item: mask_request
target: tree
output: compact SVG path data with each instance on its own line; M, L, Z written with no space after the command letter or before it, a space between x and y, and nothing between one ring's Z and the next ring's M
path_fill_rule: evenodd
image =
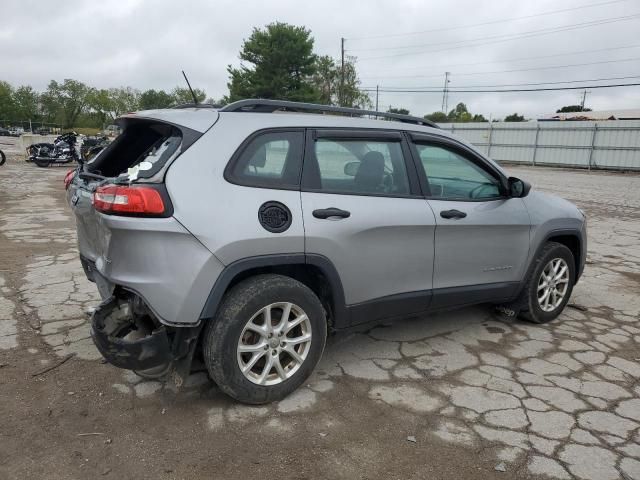
M119 87L121 88L99 89L91 89L88 98L88 106L97 113L101 124L103 127L107 122L111 122L124 113L138 110L139 104L140 92L130 87Z
M311 80L317 91L317 103L328 105L337 104L338 100L338 93L340 86L340 74L339 69L333 59L329 56L319 56L316 62L316 70Z
M430 114L425 115L424 118L427 120L438 123L445 123L449 121L447 114L443 112L438 111Z
M504 120L506 122L521 122L525 121L525 120L524 116L518 115L517 113L513 113L513 114L506 116Z
M175 87L171 92L172 102L174 105L189 104L193 104L194 102L191 92L188 88L179 87ZM199 103L204 103L207 96L205 91L197 88L193 89L195 96Z
M227 105L226 99L225 97L218 99L212 98L214 97L208 97L204 102L204 103L221 107Z
M14 91L12 86L8 83L4 81L0 81L0 122L2 122L14 120L15 112Z
M409 115L410 113L411 112L407 109L403 108L395 108L390 106L388 110L387 109L387 113L392 113L405 115Z
M589 108L584 108L580 105L570 105L568 106L564 106L556 111L556 113L565 113L576 112L589 111L593 111Z
M473 120L473 116L469 112L466 105L462 102L457 104L455 108L451 110L448 114L448 120L451 122L470 122Z
M311 78L311 82L316 91L317 102L322 104L331 105L339 105L352 108L368 108L372 106L371 100L368 94L359 88L360 82L358 78L353 58L346 58L344 70L344 84L341 73L341 67L330 56L319 56L316 62L316 72Z
M454 109L452 109L447 115L443 112L435 112L425 115L424 118L431 121L439 123L452 122L489 122L482 114L471 114L468 110L467 106L463 103L458 103Z
M141 110L160 109L170 107L174 101L171 95L163 90L158 90L150 89L141 93L139 100L139 107Z
M56 120L61 122L65 128L72 127L80 114L85 111L91 93L91 89L83 83L72 79L65 79L62 84L52 80L49 84L46 92L42 94L41 100L46 116L51 120Z
M13 96L14 100L16 119L21 121L28 120L36 120L39 116L39 112L38 101L39 97L37 92L30 86L19 86L16 90Z
M316 73L316 56L313 52L314 41L309 30L284 23L276 22L268 25L263 29L254 28L249 39L244 41L239 57L241 61L250 64L250 67L242 63L238 69L229 65L227 69L230 76L228 101L234 101L245 98L262 98L298 101L318 101L319 93L309 79Z

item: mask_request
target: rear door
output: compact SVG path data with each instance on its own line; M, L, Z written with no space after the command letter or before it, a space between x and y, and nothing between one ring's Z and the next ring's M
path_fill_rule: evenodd
M342 281L346 302L351 308L351 323L359 323L394 314L398 315L421 311L427 308L431 296L435 217L420 194L415 171L406 142L401 132L387 131L359 131L345 130L309 130L307 137L301 196L305 230L305 251L307 255L322 255L333 263Z
M495 167L471 150L453 140L437 137L413 135L413 149L424 190L436 218L434 275L434 295L440 299L434 298L434 303L472 303L483 299L490 300L509 295L523 277L529 246L530 219L522 199L508 197L505 192L505 178Z

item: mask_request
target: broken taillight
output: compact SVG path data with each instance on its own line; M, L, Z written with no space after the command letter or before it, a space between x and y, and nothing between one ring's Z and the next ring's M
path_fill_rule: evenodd
M65 175L64 180L65 190L67 190L75 177L76 173L76 169L72 170L71 170Z
M107 185L96 188L93 197L93 204L95 209L100 212L108 214L118 214L148 216L163 216L166 210L164 201L160 192L152 187L140 186L129 186Z

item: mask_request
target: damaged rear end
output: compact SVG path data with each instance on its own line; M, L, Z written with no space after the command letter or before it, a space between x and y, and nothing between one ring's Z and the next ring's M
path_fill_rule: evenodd
M103 302L94 312L92 320L92 337L98 349L112 365L153 375L164 373L181 362L188 368L199 330L199 317L211 285L224 266L173 215L173 206L165 184L166 172L218 119L217 111L208 109L152 111L126 115L117 121L123 133L90 162L80 167L66 178L67 198L76 218L80 258L88 279L95 282Z
M92 324L91 335L96 346L105 359L117 367L142 371L156 368L162 372L167 368L172 359L170 343L166 327L158 322L139 297L131 294L110 297L95 310L92 317Z
M118 290L95 310L92 316L91 336L98 350L109 363L120 368L133 370L147 377L160 377L172 370L175 383L180 386L188 374L197 338L200 330L199 326L191 327L172 328L162 324L139 296L125 290Z

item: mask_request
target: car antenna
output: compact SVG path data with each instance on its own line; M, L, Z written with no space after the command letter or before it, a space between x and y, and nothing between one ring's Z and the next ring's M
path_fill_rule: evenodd
M189 89L193 99L195 105L199 105L197 104L199 103L195 94L185 73L183 69L182 72Z

